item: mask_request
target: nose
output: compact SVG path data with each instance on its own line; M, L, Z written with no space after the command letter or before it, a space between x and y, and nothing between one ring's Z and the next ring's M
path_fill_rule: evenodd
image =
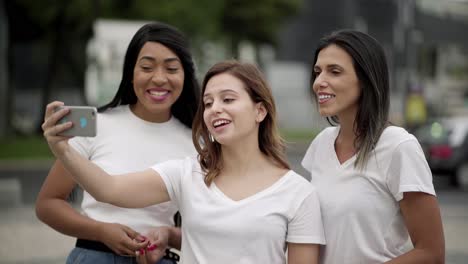
M320 75L317 75L314 81L313 86L313 90L317 91L321 89L326 88L328 85L328 83L322 75L323 74L318 74Z
M214 114L218 114L222 112L222 107L223 107L221 103L216 100L212 102L211 110L212 110Z
M161 69L156 69L153 73L152 80L157 86L161 86L167 82L167 78L165 72Z

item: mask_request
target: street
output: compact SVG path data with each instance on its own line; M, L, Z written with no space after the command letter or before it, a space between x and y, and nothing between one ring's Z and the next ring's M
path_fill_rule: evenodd
M51 163L46 162L39 164L15 166L10 164L6 166L0 166L0 214L0 237L2 237L0 249L0 263L9 264L29 263L38 264L53 264L64 263L67 255L76 240L56 232L38 220L34 212L34 201ZM435 175L434 180L442 213L446 243L446 264L466 264L468 260L468 245L466 241L468 234L468 190L458 190L449 186L446 177ZM300 165L300 161L305 150L301 147L297 150L293 146L288 154L293 169L306 176L304 169Z

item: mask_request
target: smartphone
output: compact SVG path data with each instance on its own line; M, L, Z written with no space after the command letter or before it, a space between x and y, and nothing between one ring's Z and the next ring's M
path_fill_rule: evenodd
M95 107L87 106L66 106L71 111L57 122L60 124L70 121L73 123L73 126L69 129L58 135L65 136L96 137L97 129L96 125L97 121L97 110ZM65 106L61 106L55 109L57 112Z

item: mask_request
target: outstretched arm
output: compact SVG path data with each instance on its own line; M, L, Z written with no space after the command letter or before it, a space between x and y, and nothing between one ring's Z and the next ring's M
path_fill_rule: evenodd
M59 136L60 133L72 127L71 121L63 124L57 124L58 121L70 111L66 108L53 112L56 107L63 105L62 101L48 104L43 125L44 135L54 155L61 161L63 165L74 179L78 183L97 200L103 202L112 204L120 207L135 208L145 207L151 205L164 202L170 200L166 187L161 177L156 171L149 169L144 171L115 176L111 176L96 165L83 157L76 151L68 145L68 137Z

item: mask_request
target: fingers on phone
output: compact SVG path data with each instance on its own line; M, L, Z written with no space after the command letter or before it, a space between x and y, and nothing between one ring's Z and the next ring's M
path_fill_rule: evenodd
M56 101L49 103L46 107L46 117L54 113L56 108L64 105L64 103L60 101Z

